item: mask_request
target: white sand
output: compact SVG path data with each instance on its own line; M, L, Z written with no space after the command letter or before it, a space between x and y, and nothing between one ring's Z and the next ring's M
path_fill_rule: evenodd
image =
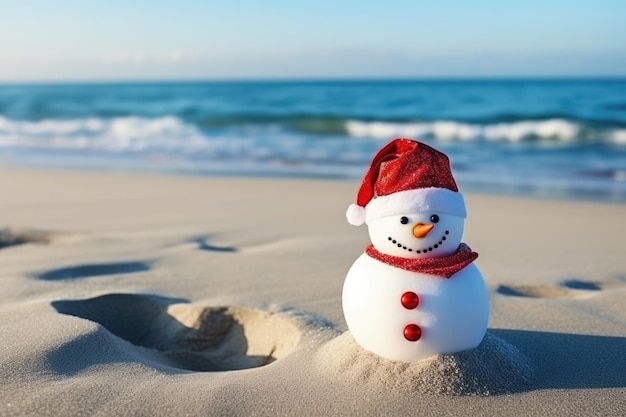
M508 415L625 415L626 405L626 205L466 195L469 211L465 241L481 255L477 261L490 287L492 304L489 335L477 349L409 364L387 362L359 349L346 329L341 309L341 290L346 271L368 243L366 229L348 226L343 215L358 186L350 182L167 177L130 174L45 171L1 168L0 181L0 415Z

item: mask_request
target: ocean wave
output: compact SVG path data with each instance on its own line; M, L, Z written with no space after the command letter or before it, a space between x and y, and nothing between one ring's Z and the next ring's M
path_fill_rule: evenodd
M204 129L174 116L148 118L136 116L105 118L68 119L64 120L49 119L38 121L16 120L0 116L0 149L15 149L46 152L71 151L101 155L119 153L131 153L180 156L179 161L218 161L222 163L234 162L243 164L256 163L286 164L295 166L340 163L343 167L362 163L369 158L369 151L360 147L339 152L334 150L350 143L342 138L335 140L334 145L327 141L312 140L298 133L291 133L285 128L277 128L272 124L257 126L245 126Z
M375 138L380 139L398 136L432 138L443 141L458 140L475 140L482 139L487 140L517 142L530 139L554 140L565 142L584 138L589 135L589 129L579 123L561 119L550 119L537 121L521 121L510 123L478 124L450 121L416 122L412 123L370 122L351 120L346 123L346 128L349 135L356 138ZM620 143L622 136L615 136L615 143Z
M145 118L133 116L107 119L99 118L86 118L82 119L27 121L8 119L0 115L0 146L7 147L32 147L55 148L138 151L153 148L167 149L172 148L193 148L204 144L203 135L195 126L188 124L173 116L154 118Z
M228 123L194 123L175 116L150 117L130 116L107 118L94 117L71 119L47 119L36 121L10 119L0 115L0 147L56 148L61 149L84 149L121 151L167 150L185 152L224 150L264 144L268 146L267 152L288 146L287 141L296 140L303 146L313 146L318 148L311 139L329 136L339 140L350 138L365 138L387 140L397 136L440 141L487 141L516 142L532 140L565 143L607 143L626 147L626 128L595 128L582 122L563 119L531 120L513 122L477 123L449 120L414 122L356 120L347 120L324 116L305 118L280 118L236 124Z
M405 120L346 119L327 115L307 116L303 115L265 116L239 115L235 117L226 118L206 119L196 123L200 128L219 129L240 126L253 126L259 129L284 129L298 134L322 136L345 136L355 138L388 139L399 136L447 141L468 141L477 140L518 142L530 140L560 142L610 143L620 145L626 145L626 130L621 126L602 121L589 121L555 117L526 119L516 118L511 115L498 117L493 120L480 121L436 120L415 121Z

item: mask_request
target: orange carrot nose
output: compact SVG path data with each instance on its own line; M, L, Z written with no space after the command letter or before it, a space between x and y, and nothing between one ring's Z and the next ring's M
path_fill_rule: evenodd
M414 227L413 229L413 233L416 238L422 238L424 237L433 229L434 225L432 224L417 223Z

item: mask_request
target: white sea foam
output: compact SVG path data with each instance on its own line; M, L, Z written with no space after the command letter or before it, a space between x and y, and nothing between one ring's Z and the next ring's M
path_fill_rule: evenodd
M411 123L367 122L353 120L346 122L346 128L350 136L358 138L388 138L396 136L415 137L421 137L430 136L440 140L474 140L478 139L497 140L516 142L529 138L552 139L562 141L570 141L577 138L581 129L578 124L562 119L551 119L542 121L524 121L508 123L484 124L473 124L450 121L420 122Z
M204 137L195 126L186 123L175 117L169 116L157 118L123 117L108 119L90 118L82 119L29 121L13 120L0 116L0 146L8 147L12 146L29 147L83 149L92 149L116 151L134 151L154 148L192 150L196 147L205 145Z
M611 141L615 144L622 145L626 145L626 129L620 129L612 132L611 137Z
M234 126L206 131L173 116L150 118L134 116L112 118L54 119L36 121L16 120L0 116L0 147L9 148L65 149L119 152L145 152L156 151L211 155L219 158L227 156L236 159L250 159L328 160L351 150L336 142L308 140L296 132L278 129L274 125ZM531 138L564 142L578 140L583 134L590 138L588 129L583 132L582 125L562 119L551 119L543 121L522 121L510 123L474 124L451 121L417 122L408 123L349 121L345 124L349 136L357 138L377 138L387 140L394 137L431 138L441 141L465 141L480 140L516 142ZM603 130L596 131L591 138L597 140L626 147L626 129ZM358 156L353 160L362 160L364 149L352 149Z

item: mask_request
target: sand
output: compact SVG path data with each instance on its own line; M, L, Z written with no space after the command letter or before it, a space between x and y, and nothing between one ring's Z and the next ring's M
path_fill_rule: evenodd
M625 205L466 194L469 213L464 241L481 255L477 261L490 289L491 311L488 334L478 348L453 355L438 355L417 363L388 362L360 349L347 331L341 308L341 289L346 272L368 242L366 230L348 225L343 214L356 193L356 182L311 180L183 177L105 172L72 172L0 168L0 415L170 415L360 415L623 415L626 411L626 305Z

